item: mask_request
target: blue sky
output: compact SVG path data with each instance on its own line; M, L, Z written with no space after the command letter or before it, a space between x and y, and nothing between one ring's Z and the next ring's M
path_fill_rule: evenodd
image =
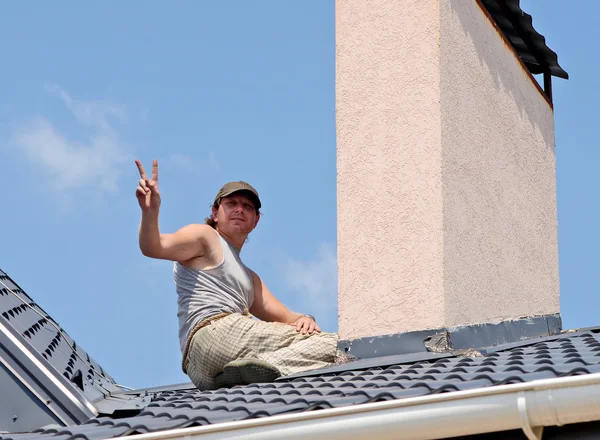
M243 251L244 261L264 278L271 290L291 308L315 315L325 330L336 331L335 86L334 1L324 0L289 2L266 1L178 2L176 9L163 2L82 3L71 1L52 6L40 3L35 10L17 2L4 7L0 20L0 38L3 57L0 87L0 158L1 218L0 265L91 354L118 382L135 388L188 381L180 370L176 312L171 263L146 259L138 252L137 235L140 213L134 193L138 178L133 159L140 158L148 168L153 157L159 160L162 199L161 229L169 232L189 223L202 221L218 188L227 180L248 180L259 190L264 204L262 221ZM570 2L523 0L522 7L533 15L535 27L546 36L572 80L554 79L556 125L561 296L564 327L597 326L600 236L598 232L599 149L596 137L598 90L594 76L598 62L593 55L600 33L593 22L600 9L595 1L578 0L576 10Z

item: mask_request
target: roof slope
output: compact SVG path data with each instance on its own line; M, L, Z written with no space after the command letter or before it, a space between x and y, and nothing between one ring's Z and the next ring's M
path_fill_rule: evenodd
M532 17L521 9L519 0L480 0L529 70L532 74L548 73L561 78L568 79L568 73L559 65L557 54L547 46L545 38L534 29L532 21Z
M109 376L95 360L81 347L25 292L4 272L0 269L0 315L5 323L17 334L23 337L31 349L38 353L60 374L70 381L92 402L102 399L111 392L119 391L113 378Z
M0 399L0 430L21 430L32 429L52 423L67 425L81 423L97 413L94 403L103 401L113 393L121 393L122 389L113 380L49 315L4 272L0 270L0 395L10 395L11 399Z
M509 344L490 348L473 357L461 357L448 354L425 354L385 357L359 361L302 375L285 377L273 383L253 385L201 392L190 384L128 392L116 397L145 407L138 412L131 409L98 416L78 426L40 429L27 434L0 434L1 440L55 439L100 439L156 431L242 420L281 414L348 406L381 401L517 383L600 372L600 328L574 333L570 333L538 339L534 342Z

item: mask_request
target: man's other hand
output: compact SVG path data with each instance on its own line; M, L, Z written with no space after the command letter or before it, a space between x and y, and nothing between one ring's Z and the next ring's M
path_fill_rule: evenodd
M307 316L303 316L293 323L291 325L296 327L296 331L303 334L307 334L311 335L316 332L320 334L321 330L315 321L311 318Z

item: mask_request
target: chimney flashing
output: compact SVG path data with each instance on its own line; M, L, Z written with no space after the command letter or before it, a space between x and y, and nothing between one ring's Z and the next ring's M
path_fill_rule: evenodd
M550 314L550 315L526 317L515 320L509 320L496 323L490 323L415 331L360 338L340 341L339 349L359 359L434 352L441 353L453 353L464 350L488 348L511 343L527 341L543 337L555 335L561 332L562 326L560 314ZM432 349L428 341L445 334L448 336L447 340L448 344L439 351Z

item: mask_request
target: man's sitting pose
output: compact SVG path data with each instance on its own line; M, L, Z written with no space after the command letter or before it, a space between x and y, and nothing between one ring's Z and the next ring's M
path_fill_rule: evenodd
M327 366L336 361L338 336L334 333L322 333L312 316L291 312L269 291L259 276L243 264L239 255L248 235L259 223L261 203L257 191L246 182L231 182L224 185L215 197L210 217L205 220L206 224L190 224L171 234L160 234L158 218L161 200L158 187L158 163L154 159L149 180L140 161L136 161L141 178L135 193L143 214L139 234L139 246L144 256L174 261L174 277L178 299L179 337L183 357L182 368L200 390L215 389L219 387L271 381L279 376Z

